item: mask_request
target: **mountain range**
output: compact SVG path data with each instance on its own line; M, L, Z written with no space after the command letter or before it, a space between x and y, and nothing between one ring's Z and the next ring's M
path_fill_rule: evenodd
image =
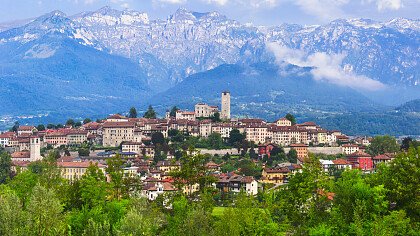
M227 89L231 91L234 114L241 116L258 116L268 119L275 119L287 112L292 112L302 119L313 119L322 121L325 117L340 116L364 112L381 113L392 111L397 105L420 97L419 37L420 21L400 18L385 22L377 22L366 19L336 20L324 25L307 26L288 24L271 27L242 24L216 12L198 13L181 8L166 19L150 19L148 14L129 10L121 11L105 7L97 11L68 16L58 10L37 18L0 25L0 116L13 116L46 113L76 117L103 115L118 111L126 111L131 105L142 109L152 103L161 113L173 105L191 109L196 101L219 104L219 92ZM418 128L414 134L420 134Z

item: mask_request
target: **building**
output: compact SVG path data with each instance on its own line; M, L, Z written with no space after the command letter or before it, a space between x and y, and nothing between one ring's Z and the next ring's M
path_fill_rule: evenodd
M158 163L156 165L157 170L158 170L164 173L168 173L172 171L175 171L180 170L181 165L179 161L170 161L167 160L163 161L158 161Z
M62 161L64 162L57 162L57 166L61 168L62 172L61 173L62 177L70 181L74 180L79 179L85 174L89 166L93 164L92 162L66 162ZM105 176L105 165L95 163L98 167L104 174Z
M337 159L332 161L334 164L335 168L342 170L345 169L352 169L352 164L346 160L344 159Z
M261 182L265 183L269 183L280 184L287 182L287 178L288 178L290 172L289 168L285 167L278 167L276 168L264 168L262 172Z
M178 110L177 112L176 110L176 114L175 119L178 120L186 120L195 121L196 117L196 113L195 112L185 111Z
M218 189L223 193L233 192L234 193L238 193L242 191L246 192L249 195L256 195L258 192L258 182L251 176L242 176L234 174L232 175L228 174L224 174L219 176L218 175L218 179L215 184L217 189Z
M209 117L214 116L215 113L219 112L219 111L217 106L211 106L204 103L199 103L195 105L195 116L198 117Z
M37 129L33 126L19 126L18 131L17 129L18 136L22 135L23 134L27 134L31 135L36 132L37 132Z
M228 91L224 91L223 93L222 91L221 104L221 119L229 120L231 118L230 114L231 112L230 105L231 107L230 96L230 92Z
M292 126L292 122L289 120L283 117L284 118L281 118L275 122L277 126Z
M9 146L9 143L11 139L12 139L16 136L14 132L7 132L0 134L0 147L4 147Z
M271 152L273 149L279 147L276 145L271 143L268 143L264 144L258 145L258 153L259 157L263 157L265 156L269 157L271 156Z
M133 142L127 141L129 142L123 142L121 146L122 152L132 152L136 153L141 156L146 157L144 156L150 157L154 157L155 153L154 146L152 145L145 145L144 143L138 142Z
M379 165L377 164L383 163L387 163L391 161L393 156L389 154L379 154L381 155L374 156L372 159L373 163L373 167L375 168Z
M131 141L134 139L134 135L135 123L126 121L120 122L108 122L108 121L103 124L103 146L108 147L118 147L122 142Z
M296 150L297 154L298 164L304 163L306 158L308 157L308 145L304 144L292 144L291 143L290 148Z
M360 151L355 152L351 154L347 155L347 161L351 163L353 169L356 168L365 171L371 171L373 168L373 163L372 156L364 152L359 150Z
M359 146L355 144L345 144L343 145L342 146L342 153L348 155L359 151Z
M67 145L72 146L78 146L88 141L88 131L78 130L72 130L68 132L66 136L67 141Z
M331 160L325 160L321 159L319 160L323 170L328 173L331 168L335 165L333 161Z

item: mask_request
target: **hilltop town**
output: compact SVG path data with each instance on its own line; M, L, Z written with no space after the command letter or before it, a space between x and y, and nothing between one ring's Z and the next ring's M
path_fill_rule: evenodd
M153 201L159 194L176 190L171 172L182 169L180 158L187 153L193 155L199 153L206 156L206 173L216 178L214 186L222 192L239 192L243 190L255 196L265 185L273 187L286 184L290 176L301 170L310 153L317 155L324 171L331 174L348 169L359 169L366 173L372 172L379 163L391 161L396 153L384 153L376 155L368 154L365 150L373 139L365 137L352 139L337 130L326 130L312 122L297 123L292 115L280 118L274 122L269 122L256 118L232 118L230 112L230 93L226 91L221 93L221 110L218 106L199 103L195 105L194 111L185 111L174 108L166 113L163 119L156 118L154 110L150 107L143 118L137 118L136 110L132 108L128 117L118 114L111 115L105 119L96 121L84 120L83 124L70 120L63 126L17 126L11 131L0 134L0 144L6 151L10 152L14 171L26 169L31 162L42 160L48 154L55 153L58 165L62 170L62 177L71 181L82 177L90 165L95 164L106 174L107 160L117 157L123 161L125 176L136 178L141 182L143 194ZM196 184L184 189L184 192L198 191L199 186Z

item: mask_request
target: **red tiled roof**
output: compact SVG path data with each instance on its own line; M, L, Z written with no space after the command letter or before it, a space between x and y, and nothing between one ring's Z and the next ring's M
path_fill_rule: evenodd
M11 154L11 157L14 158L30 158L30 152L28 151L24 151L20 152L15 152Z
M344 159L335 159L337 160L332 160L332 162L336 165L350 165L351 163Z
M121 128L130 127L134 128L135 124L134 122L105 122L103 125L104 128Z
M106 166L99 163L87 162L66 162L62 161L64 162L57 162L57 166L65 168L87 168L91 165L96 165L96 163L99 168L103 168Z

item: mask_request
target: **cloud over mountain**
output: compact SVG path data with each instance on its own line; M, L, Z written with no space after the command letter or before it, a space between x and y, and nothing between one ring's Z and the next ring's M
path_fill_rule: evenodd
M371 90L377 90L385 88L384 84L378 81L371 79L366 76L355 74L352 70L350 65L343 66L343 59L345 58L345 54L328 54L324 52L318 52L311 54L306 54L303 50L293 49L274 43L268 43L267 46L270 51L275 55L276 61L281 67L285 67L285 63L303 67L312 67L311 72L315 80L319 80L356 89Z

